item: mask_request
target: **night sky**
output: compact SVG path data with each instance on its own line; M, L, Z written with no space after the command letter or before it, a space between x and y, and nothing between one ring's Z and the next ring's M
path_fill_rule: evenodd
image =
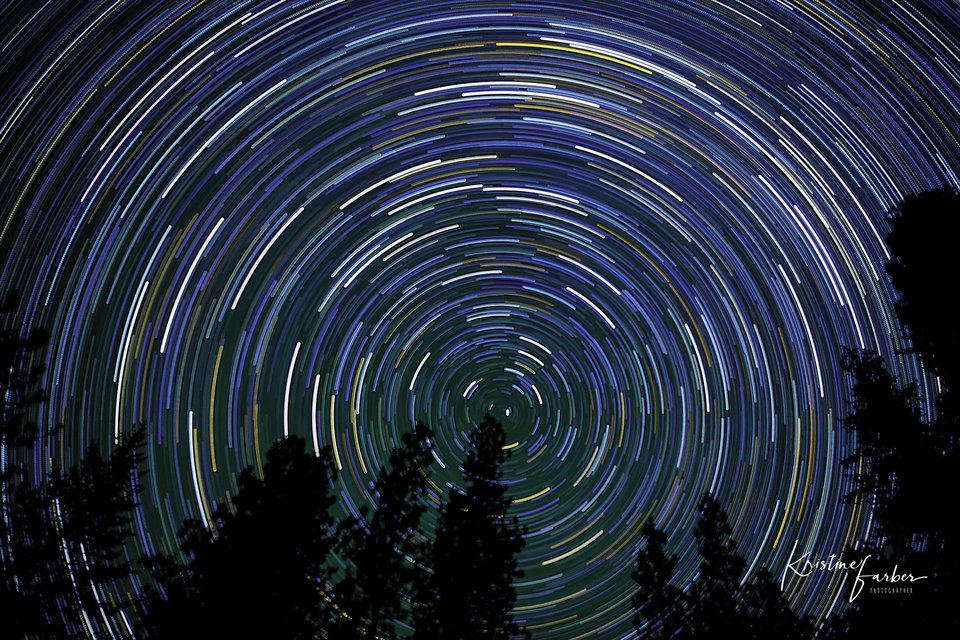
M713 490L726 507L750 571L765 563L779 579L793 548L824 556L842 551L869 527L869 513L840 504L848 485L838 464L852 448L841 427L848 382L838 367L843 347L877 348L901 379L932 383L903 348L886 278L883 213L907 193L960 182L960 8L951 2L647 1L417 2L23 2L4 8L0 47L3 101L0 105L0 287L25 291L16 319L51 331L41 426L66 425L51 450L37 449L34 470L76 462L91 438L107 444L142 420L149 426L148 469L131 554L172 549L184 517L208 518L244 466L260 467L269 444L289 432L316 447L333 446L341 507L349 512L373 503L368 485L414 419L436 430L433 507L459 478L469 428L489 409L506 424L513 455L505 470L521 521L529 528L516 610L536 639L625 638L631 630L631 565L648 516L669 532L682 585L697 571L693 531L700 494ZM819 620L847 598L837 573L787 580L787 597Z

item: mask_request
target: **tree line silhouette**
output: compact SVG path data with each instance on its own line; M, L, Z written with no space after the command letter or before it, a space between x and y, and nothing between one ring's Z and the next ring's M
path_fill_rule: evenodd
M49 336L39 329L23 337L13 329L0 332L0 389L4 390L0 429L4 460L0 544L0 616L5 634L18 638L144 637L151 638L231 637L347 640L413 638L507 639L530 637L510 613L516 598L513 581L521 576L516 557L524 545L524 530L509 509L501 468L509 454L503 425L489 414L470 432L468 454L462 468L465 490L451 489L432 538L422 530L432 456L432 430L420 423L404 436L372 487L377 507L337 521L334 516L336 470L328 447L315 456L299 436L284 437L269 449L261 478L250 466L238 474L236 494L218 503L210 521L186 520L179 533L179 549L133 561L125 555L141 483L145 429L138 428L114 444L106 458L99 443L90 444L81 462L67 470L51 467L44 480L35 484L27 464L6 462L14 451L23 459L47 459L49 435L42 437L28 413L46 399L37 386L45 368L36 361ZM0 314L16 308L17 293L7 295Z
M510 511L501 469L508 455L503 425L489 415L473 428L462 472L465 488L440 497L430 494L433 433L418 423L402 439L371 487L376 507L342 519L334 516L337 474L328 448L314 455L297 435L278 441L269 449L261 476L249 467L238 475L236 492L217 504L210 521L188 520L180 529L178 547L148 558L131 558L128 545L144 473L145 426L141 425L110 444L91 442L79 464L61 470L51 451L56 430L42 434L30 417L46 398L39 385L45 371L41 356L49 337L43 330L0 329L0 617L5 635L16 638L142 637L151 638L228 637L348 640L413 638L417 640L530 638L530 634L512 612L525 529ZM872 512L870 533L843 554L850 559L869 556L880 572L896 566L926 579L910 584L910 593L894 595L868 588L849 606L820 626L791 610L773 573L764 566L748 577L723 506L710 493L701 497L694 535L701 563L690 584L676 584L677 556L668 552L668 535L650 518L644 523L633 574L637 590L631 604L639 638L686 640L713 638L878 638L910 633L924 637L959 637L957 522L952 507L960 472L960 329L947 308L948 284L960 278L953 242L960 230L960 197L954 189L938 189L907 197L888 213L891 259L886 269L899 296L895 309L910 348L938 384L924 404L917 383L901 384L874 351L847 351L841 364L851 381L848 413L843 423L855 446L843 463L852 488L842 499ZM429 500L443 503L435 530L425 531L424 518ZM15 311L18 297L13 291L0 302L0 315Z
M638 588L633 604L638 611L635 621L640 637L661 639L736 638L842 638L871 639L899 637L960 638L960 588L958 584L960 523L955 514L956 491L960 486L960 327L948 304L956 293L946 287L960 280L960 265L954 244L960 235L960 194L947 187L909 196L888 212L889 231L887 239L892 256L885 268L899 296L894 308L909 346L903 353L916 354L925 370L937 376L938 391L928 394L935 400L932 415L925 416L917 383L902 384L886 369L882 356L871 350L847 350L840 365L851 377L849 407L843 425L855 443L853 451L841 462L852 488L842 499L850 504L868 506L873 522L866 537L839 555L851 562L869 558L870 569L863 574L884 576L880 582L871 579L852 603L818 628L790 610L773 575L763 567L748 581L743 580L744 559L738 555L724 512L712 495L703 496L695 535L701 560L698 576L683 589L671 581L678 560L664 551L668 536L648 520L642 529L643 539L634 575ZM899 575L926 576L916 582L892 581L899 567Z
M707 492L700 500L698 521L694 532L701 561L697 577L684 590L671 583L679 559L674 555L668 555L665 549L667 534L648 519L642 527L643 544L632 576L638 585L633 605L638 610L633 622L642 637L660 640L674 639L691 640L714 638L738 638L746 640L777 638L785 640L798 640L811 637L813 629L811 621L794 613L782 594L780 586L767 568L761 568L749 582L744 582L745 559L736 552L736 544L725 512L716 498Z
M884 366L882 358L874 352L847 352L842 365L853 379L850 411L844 426L855 436L856 448L844 462L854 484L846 499L852 503L864 503L872 506L873 528L851 553L870 556L874 567L886 572L896 568L927 579L909 583L909 596L867 590L827 629L830 637L878 638L908 635L912 637L960 637L960 587L957 582L959 565L960 521L955 517L956 491L960 486L960 326L950 307L960 275L956 246L960 224L960 195L952 188L942 188L908 196L888 213L890 228L887 239L892 256L885 268L899 297L894 307L910 352L916 355L926 372L936 375L938 389L923 394L932 400L932 410L924 412L916 380L902 385ZM891 588L904 584L884 583Z

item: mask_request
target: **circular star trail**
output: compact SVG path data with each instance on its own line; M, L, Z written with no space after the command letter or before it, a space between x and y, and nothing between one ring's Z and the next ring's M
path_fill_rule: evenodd
M946 184L959 186L960 17L954 4L753 2L215 2L75 3L7 7L2 35L4 99L1 109L3 286L28 289L17 318L52 331L42 426L66 425L48 454L62 463L76 461L90 438L108 442L140 421L149 426L148 468L132 553L170 549L185 516L207 520L245 465L259 466L270 443L288 433L333 450L341 508L350 513L372 502L370 484L411 422L421 418L436 431L432 504L459 483L468 427L489 410L506 424L512 452L505 476L528 534L515 612L538 639L625 638L631 633L631 565L646 517L668 530L683 584L697 572L692 533L701 492L712 491L724 502L751 572L764 563L779 575L792 552L838 553L869 525L869 514L840 504L847 486L838 465L852 448L841 427L848 382L838 367L842 347L878 348L903 380L923 378L917 362L896 352L902 347L886 280L883 212L908 193ZM792 603L820 619L845 595L826 572L786 583Z

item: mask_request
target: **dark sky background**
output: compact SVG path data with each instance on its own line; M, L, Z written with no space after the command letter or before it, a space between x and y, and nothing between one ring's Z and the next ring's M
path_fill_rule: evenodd
M697 568L692 533L700 493L713 490L726 506L750 570L766 563L779 578L793 548L824 556L838 552L868 526L869 514L840 505L845 482L838 465L851 446L840 428L847 383L838 365L842 347L877 348L901 377L932 384L902 346L886 278L883 212L907 193L942 185L960 186L960 10L951 2L572 2L214 2L17 2L2 9L0 131L0 288L26 288L18 319L52 331L42 426L66 425L52 450L37 453L36 474L50 461L74 462L91 437L106 443L141 420L149 425L149 467L133 552L170 548L183 517L205 518L245 465L259 466L268 444L289 432L334 449L344 510L372 503L368 485L412 420L422 418L437 431L434 501L458 481L468 427L490 409L503 420L514 447L506 475L528 533L517 612L538 639L621 638L630 632L630 567L643 521L652 514L669 533L684 584ZM823 573L786 582L791 602L820 619L847 596L835 575Z

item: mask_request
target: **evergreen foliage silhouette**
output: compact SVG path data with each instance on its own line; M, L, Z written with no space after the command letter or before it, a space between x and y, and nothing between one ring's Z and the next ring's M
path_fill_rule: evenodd
M132 513L137 504L145 432L142 427L122 436L106 459L97 443L90 444L82 461L66 470L54 466L38 486L28 468L18 462L20 453L25 458L36 457L34 449L43 444L36 424L29 419L30 410L46 400L39 383L45 368L37 360L49 334L36 328L24 337L13 328L0 330L0 440L4 449L3 488L3 517L0 521L0 618L9 637L60 638L86 638L90 635L124 637L130 635L123 616L134 604L126 598L115 599L111 594L128 588L134 571L124 552L124 544L131 533ZM2 315L16 308L17 292L10 292L0 307Z
M960 599L958 542L960 531L952 510L944 508L942 491L960 485L960 329L944 305L953 293L943 285L960 279L960 267L954 245L960 225L960 195L949 187L908 196L889 212L890 231L887 237L892 256L886 269L900 295L895 309L911 348L927 369L940 377L936 416L923 420L916 385L900 386L873 352L848 353L843 364L853 380L850 410L844 425L856 438L856 450L843 462L855 485L847 500L860 501L873 508L873 529L849 554L858 557L870 556L871 573L894 570L928 578L906 584L912 593L889 595L865 589L830 627L832 636L871 638L902 634L960 638L960 612L955 603Z
M665 640L685 638L689 637L685 624L684 594L682 590L670 583L678 562L677 556L672 554L668 556L665 550L667 539L665 532L657 528L650 518L642 526L643 545L637 557L636 568L632 575L637 585L637 591L633 599L633 606L637 613L634 619L634 626L643 633L643 637L653 640Z
M508 454L503 426L488 413L470 436L470 449L463 467L463 476L467 483L465 492L453 491L443 510L430 555L431 574L420 592L418 606L415 613L416 637L422 640L493 640L529 636L510 612L517 598L512 582L523 574L517 568L517 555L524 546L523 531L516 517L506 516L510 503L502 477L501 467Z
M38 633L46 628L41 595L30 576L43 566L36 562L46 557L37 547L48 538L43 517L44 505L39 494L25 478L24 470L9 461L17 448L33 448L38 427L25 417L30 408L41 403L45 396L38 384L45 370L44 364L36 362L38 352L47 344L48 334L35 328L26 338L17 328L0 328L0 446L3 450L4 464L1 478L3 515L0 519L0 595L0 618L12 637L22 637L29 633ZM6 292L0 304L0 318L16 310L19 293L13 290Z
M960 234L960 195L953 188L942 188L907 196L888 213L890 228L887 238L892 257L887 266L887 271L900 295L895 307L899 319L917 354L928 368L938 374L946 388L953 391L960 382L960 329L952 313L945 312L945 301L954 292L945 290L944 283L953 283L960 273L956 252L956 241Z
M61 638L118 635L129 637L130 630L124 622L110 618L134 609L135 602L128 598L114 601L113 594L128 591L135 570L125 551L125 543L132 535L133 513L138 503L146 432L143 426L121 437L108 458L104 458L98 443L90 443L81 462L65 470L53 469L46 484L39 492L39 499L46 498L47 525L46 538L41 544L45 556L52 545L58 546L56 559L51 566L47 584L42 586L43 597L55 611L48 611L48 617L62 616L63 625L56 636Z
M947 525L940 513L942 495L934 489L951 474L943 454L933 444L929 425L922 420L915 384L901 386L884 367L883 360L873 352L847 353L843 363L853 380L850 412L843 424L856 438L855 450L842 462L853 481L853 488L845 498L853 504L862 503L873 510L873 526L868 535L843 555L848 559L868 558L865 574L888 573L898 566L900 574L927 575L927 579L906 585L913 591L910 595L873 593L869 587L862 589L840 618L833 621L828 631L834 637L868 638L885 637L889 634L939 634L942 618L950 615L947 608L938 613L933 580L940 581L942 572L936 568L945 551Z
M43 402L46 397L39 383L46 370L45 364L36 361L49 339L49 333L39 328L32 328L25 336L17 328L0 328L0 389L3 393L0 421L0 440L5 448L18 447L33 448L37 435L37 425L26 416L29 410ZM10 290L4 296L0 305L0 317L10 314L16 309L19 298L18 290Z
M702 640L720 638L737 638L745 640L765 640L771 638L799 640L813 637L812 623L808 619L795 614L783 596L779 585L765 567L760 568L750 581L743 584L745 561L736 551L736 545L726 514L717 500L709 492L700 499L698 521L694 532L701 561L699 574L684 591L671 584L678 558L665 552L667 536L648 519L642 530L644 541L637 558L637 569L632 573L638 588L632 603L636 613L634 624L642 638L654 640Z
M332 545L332 518L328 510L333 505L332 484L334 476L327 449L318 457L306 450L304 439L292 435L274 444L268 452L262 479L249 467L239 474L237 494L230 503L221 502L215 510L211 531L198 521L188 521L181 532L183 554L189 560L185 566L169 555L152 559L151 566L159 587L150 598L143 629L149 637L170 638L203 637L314 639L328 614L327 558Z
M780 584L766 567L762 567L741 590L738 606L746 627L744 638L748 640L765 640L771 638L782 640L807 640L813 637L813 625L809 618L798 615L792 611L783 595Z
M920 415L919 401L915 385L900 386L884 366L882 358L873 352L846 352L842 366L852 377L852 400L843 426L854 435L856 444L850 455L842 461L854 483L845 500L854 503L863 501L872 506L875 522L874 535L867 545L875 548L881 545L891 546L894 554L903 554L911 545L916 530L929 530L936 525L930 520L934 513L931 502L939 499L928 484L928 466L925 428Z
M690 629L694 638L731 638L744 637L746 630L745 621L738 605L739 585L744 572L745 561L736 551L736 544L732 537L732 530L719 503L711 494L706 493L699 503L699 519L694 532L701 560L698 577L694 581L689 592L691 615Z
M426 547L425 540L419 530L421 518L426 510L425 496L432 458L430 440L433 434L425 425L418 423L411 433L404 434L401 446L391 452L389 471L382 469L373 489L377 499L377 507L369 521L357 520L347 524L343 550L351 565L336 587L337 614L331 624L330 638L334 640L368 639L379 638L389 640L399 637L397 623L410 625L412 612L411 598L416 585L422 584L425 578Z

